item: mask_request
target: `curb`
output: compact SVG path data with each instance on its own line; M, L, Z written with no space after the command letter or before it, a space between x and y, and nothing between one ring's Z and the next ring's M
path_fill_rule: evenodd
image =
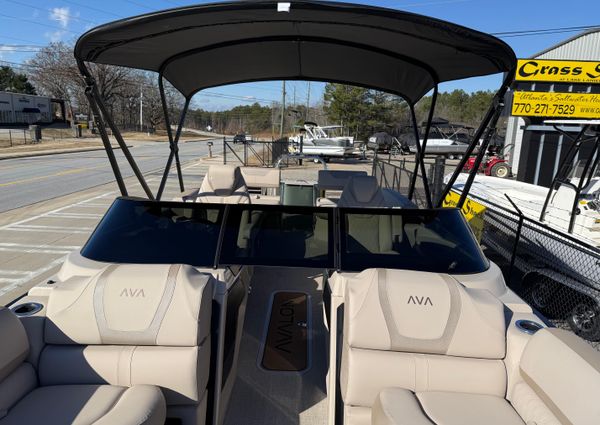
M58 150L53 150L34 152L18 154L0 154L0 161L10 159L26 158L31 157L44 156L60 154L75 153L97 151L104 150L104 147L95 147L93 148L77 148ZM120 146L113 146L113 149L120 149ZM133 146L127 145L131 148Z

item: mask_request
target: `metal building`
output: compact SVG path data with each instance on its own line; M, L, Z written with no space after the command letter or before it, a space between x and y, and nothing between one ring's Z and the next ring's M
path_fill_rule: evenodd
M512 116L508 119L505 146L514 145L512 150L507 149L512 169L518 180L543 186L549 186L558 169L560 162L564 157L570 145L570 141L555 130L552 126L543 124L546 118L536 117L518 117ZM585 32L566 40L535 55L530 59L592 61L600 61L600 30L596 29ZM600 93L600 84L579 84L540 82L520 82L514 83L514 90L542 92L579 93ZM585 145L579 155L586 155L588 150ZM578 132L577 128L571 127L569 131ZM508 106L513 102L507 102Z

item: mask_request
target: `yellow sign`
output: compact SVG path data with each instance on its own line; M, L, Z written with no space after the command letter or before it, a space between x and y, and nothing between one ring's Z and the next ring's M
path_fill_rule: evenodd
M588 61L572 61L550 60L524 59L519 59L515 80L517 81L540 82L569 83L600 84L600 62Z
M595 119L600 118L600 94L577 93L527 92L515 91L513 98L512 110L511 112L513 116L557 117L567 118L584 118Z
M484 229L484 215L486 210L485 206L467 197L461 211L472 229L478 241L481 241L482 234ZM444 198L443 207L447 208L450 207L452 208L457 207L460 197L459 193L452 191Z

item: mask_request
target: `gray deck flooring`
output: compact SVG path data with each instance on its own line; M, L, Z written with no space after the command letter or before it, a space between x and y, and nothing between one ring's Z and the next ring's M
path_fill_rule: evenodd
M249 297L240 352L238 375L225 419L225 425L326 425L326 392L325 378L327 371L327 360L326 347L327 333L323 322L322 305L322 275L320 270L307 269L265 268L256 267L252 283L252 291ZM259 367L260 361L261 346L264 336L265 324L268 319L272 292L280 290L297 291L306 292L310 297L310 364L309 369L304 372L280 372L266 371Z

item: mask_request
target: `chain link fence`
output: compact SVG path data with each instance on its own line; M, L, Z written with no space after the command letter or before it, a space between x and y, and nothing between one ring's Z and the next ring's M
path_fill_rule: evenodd
M600 250L595 247L531 218L476 196L468 196L486 207L481 243L488 258L500 266L508 286L555 326L571 330L600 350ZM396 190L405 196L408 192L409 183L414 171L414 160L390 157L376 158L373 163L373 173L382 188ZM454 171L454 166L439 162L425 164L430 188L435 202L436 194L443 185L439 178ZM419 174L413 202L420 208L426 207L422 181Z

